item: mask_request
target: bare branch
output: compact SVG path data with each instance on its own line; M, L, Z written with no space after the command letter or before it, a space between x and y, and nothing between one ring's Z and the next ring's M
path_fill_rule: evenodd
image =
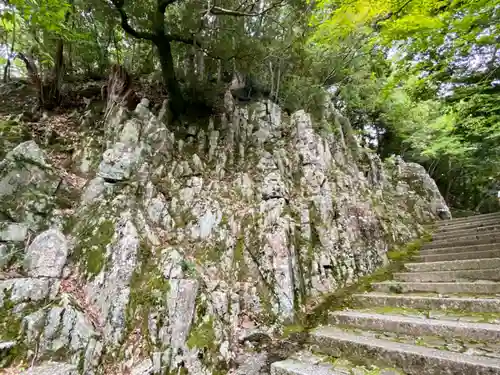
M152 40L154 36L150 33L136 31L129 23L128 16L123 8L124 4L124 0L111 0L113 4L118 11L120 15L121 21L121 25L124 31L135 38L139 39Z
M263 15L276 8L284 4L284 0L275 3L260 12L256 13L248 12L244 12L236 10L222 8L217 6L214 6L207 12L213 15L224 15L228 16L247 17L257 17Z

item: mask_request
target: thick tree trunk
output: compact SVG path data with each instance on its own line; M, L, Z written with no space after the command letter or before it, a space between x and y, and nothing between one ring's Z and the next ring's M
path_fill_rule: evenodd
M179 115L185 110L185 104L179 84L175 74L174 64L173 59L170 42L162 38L153 41L157 48L161 65L163 80L167 88L169 97L171 111L173 112L174 117Z

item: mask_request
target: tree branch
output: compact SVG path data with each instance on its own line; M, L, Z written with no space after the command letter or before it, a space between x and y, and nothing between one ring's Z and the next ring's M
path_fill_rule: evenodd
M247 17L255 17L263 15L268 12L280 6L285 2L283 0L273 4L267 8L258 13L254 13L244 12L236 10L222 8L217 6L214 6L209 9L207 13L214 15L224 15L228 16Z
M377 19L373 22L372 27L373 28L377 30L379 26L379 23L386 21L392 18L392 17L396 17L403 11L405 7L409 5L413 0L407 0L398 10L394 12L390 12L383 16Z
M165 13L166 8L170 5L178 1L179 0L158 0L158 11L162 13L162 14Z
M199 46L199 42L198 44L194 37L186 37L176 34L168 34L164 36L166 37L166 39L170 42L174 41L175 42L179 42L190 45Z
M136 31L129 23L128 16L123 8L124 0L111 0L113 4L118 11L120 15L121 21L121 25L124 31L135 38L139 39L152 40L154 36L150 33Z

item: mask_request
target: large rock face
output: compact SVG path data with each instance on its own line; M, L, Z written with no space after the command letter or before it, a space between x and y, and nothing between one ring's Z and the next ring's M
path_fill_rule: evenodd
M85 374L114 373L151 374L172 370L193 374L225 374L233 364L241 364L239 371L265 372L265 354L256 355L257 363L244 350L243 342L272 337L288 322L292 323L308 300L351 283L386 263L388 248L411 239L422 231L421 224L450 214L436 186L422 167L397 159L382 163L374 153L345 143L341 127L321 136L309 115L300 110L289 117L271 102L261 102L238 108L218 119L179 130L170 129L149 111L146 99L131 113L119 107L106 122L106 146L100 163L86 163L96 166L73 215L62 225L55 220L27 246L22 264L29 278L0 281L0 304L18 328L0 335L0 340L15 340L26 357L63 359ZM27 230L39 231L37 214L43 213L60 181L34 143L27 143L0 164L0 194L12 196L36 182L39 193L34 198L41 212L7 206L9 215L0 227L0 246L26 240ZM31 170L16 169L20 153ZM94 154L96 150L80 150L81 156ZM0 326L8 323L5 314L0 314ZM81 144L94 145L85 139Z

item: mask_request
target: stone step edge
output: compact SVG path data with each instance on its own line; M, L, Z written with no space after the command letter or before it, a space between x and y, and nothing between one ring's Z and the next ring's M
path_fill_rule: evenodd
M430 231L438 232L440 231L460 229L470 228L490 225L500 223L500 216L496 216L498 217L483 218L480 220L467 221L451 223L444 225L431 226L427 229Z
M469 226L465 226L461 227L460 226L454 227L443 227L432 232L431 234L435 236L436 235L454 233L458 232L469 231L473 232L477 230L484 230L488 231L492 228L496 228L500 227L500 220L499 218L498 222L492 221L485 221L486 225L477 225L471 224L469 228Z
M490 233L494 233L500 230L500 224L496 224L482 227L477 227L462 229L452 230L454 231L434 232L432 235L432 239L434 241L451 237L467 235L473 235Z
M403 294L395 294L376 292L370 292L362 294L353 294L352 296L354 307L360 307L364 308L369 307L386 306L395 307L393 306L424 310L447 310L452 311L457 310L465 310L474 313L500 313L500 298L482 298L460 297L455 296L449 297L425 296L417 295L409 293Z
M439 374L488 375L500 375L500 359L468 355L397 342L370 337L361 336L331 327L322 327L311 332L311 338L325 354L337 356L342 354L348 356L346 352L355 353L356 358L373 359L383 362L390 366L396 366L411 374L435 375ZM351 350L341 349L342 345Z
M426 290L432 289L433 285L436 289L439 287L449 287L459 289L458 287L463 286L465 290L468 287L475 288L486 287L497 287L498 291L487 293L483 293L484 295L495 294L500 293L500 283L496 282L481 281L477 282L473 281L465 282L412 282L398 281L392 280L388 281L372 283L371 286L375 288L380 287L403 287L407 286L409 289L413 289L414 292L418 292L418 286L427 286ZM448 293L453 294L452 291ZM403 293L397 293L400 295Z
M500 249L496 250L483 250L475 252L474 251L454 252L423 254L414 257L414 260L425 263L435 261L434 259L445 258L451 258L462 257L463 260L472 259L474 258L466 258L469 256L477 256L476 260L477 259L485 259L494 258L500 255ZM445 261L441 259L437 261ZM492 256L488 255L495 254ZM431 260L425 260L430 259Z
M419 255L430 255L438 253L457 252L467 252L468 250L475 251L496 250L500 250L500 243L484 243L480 244L469 244L465 245L455 244L450 244L450 246L426 247L421 248ZM481 250L474 250L478 248Z
M438 245L442 245L452 243L457 243L473 241L481 241L492 240L490 241L500 240L500 232L492 232L494 233L489 232L476 234L472 234L454 237L450 238L438 239L427 242L424 246ZM495 242L487 242L490 243L497 243Z
M427 271L417 268L423 268L439 266L443 266L458 265L462 264L466 266L468 264L475 264L483 262L500 262L500 257L496 257L492 258L483 258L473 259L453 260L442 261L428 262L413 262L404 264L405 268L412 272L435 272L439 271L470 270L474 270L479 271L484 268L455 268L439 270ZM496 266L492 268L497 268ZM487 267L483 269L488 269Z
M500 325L496 324L446 320L414 317L402 315L372 313L360 312L355 310L351 311L344 310L333 312L329 314L330 322L358 328L379 331L388 331L406 334L414 336L427 335L445 337L467 338L478 341L483 341L500 342ZM374 323L378 320L379 324Z
M438 224L445 225L449 223L466 222L472 220L478 220L493 217L500 217L500 212L492 212L494 213L483 214L473 215L464 217L454 218L446 220L442 220L438 221L435 222L434 225Z
M317 364L305 362L296 359L290 358L285 360L277 362L271 363L271 375L346 375L334 370L333 366L326 364Z
M498 273L498 281L500 281L500 267L493 267L495 268L473 269L444 270L430 271L418 271L398 272L393 274L393 278L395 279L402 277L410 277L422 275L427 277L438 276L447 276L451 277L455 275L455 276L459 278L464 276L458 277L458 274L464 275L471 276L475 277L474 280L482 281L481 276L481 272L486 273L486 271L490 275ZM489 278L485 280L493 280ZM403 279L399 281L404 281ZM432 280L428 281L431 282Z

